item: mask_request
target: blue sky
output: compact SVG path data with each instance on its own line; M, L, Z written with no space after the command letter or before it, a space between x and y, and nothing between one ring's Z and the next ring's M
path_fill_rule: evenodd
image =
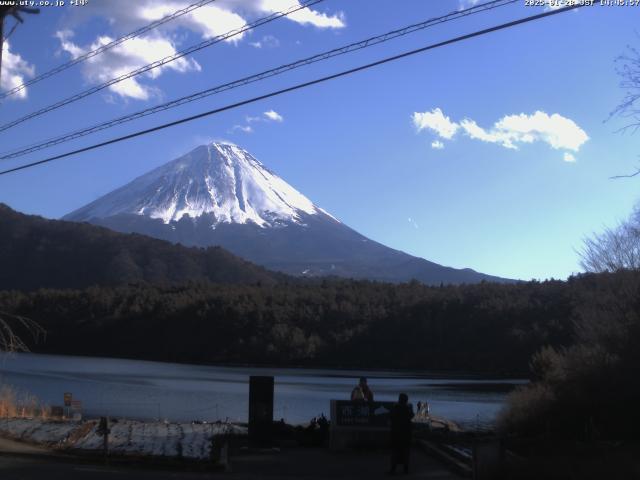
M513 278L563 278L580 270L576 251L585 235L626 218L638 198L638 179L610 180L611 175L630 172L638 165L639 137L616 132L625 123L619 118L604 122L623 96L613 62L630 45L638 44L637 28L640 7L593 7L563 14L432 51L357 74L40 167L0 177L0 201L20 211L57 218L198 145L216 139L239 144L324 209L369 238L442 264ZM326 0L293 19L280 19L234 40L208 48L156 74L100 93L1 133L0 151L22 146L377 34L459 9L460 0ZM3 87L54 67L105 38L115 38L191 2L174 0L107 1L91 0L85 7L44 7L15 30L4 53ZM24 95L5 100L0 107L1 124L136 67L295 3L282 0L219 0L206 10L167 26L141 40L30 87ZM2 164L7 167L220 106L488 26L544 10L524 6L524 2L435 27L380 45L171 110L48 150Z

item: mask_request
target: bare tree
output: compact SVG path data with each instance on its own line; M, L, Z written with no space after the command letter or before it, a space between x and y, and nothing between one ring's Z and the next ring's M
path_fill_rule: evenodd
M622 128L622 132L631 129L636 132L640 126L640 51L634 47L628 46L627 53L622 55L616 59L616 71L620 79L619 87L625 92L622 102L611 112L611 116L618 116L631 119L629 123Z
M46 333L40 325L34 321L25 317L17 315L9 314L5 312L0 312L0 352L25 352L29 351L29 347L25 342L22 337L15 333L17 329L30 336L35 340L37 340Z
M624 96L621 102L610 114L609 118L616 116L627 119L627 124L618 131L623 133L629 131L635 133L640 127L640 50L631 46L627 46L627 52L616 59L616 71L620 79L619 86L624 92ZM611 177L613 179L634 177L640 175L640 167L636 171L630 174L618 175Z
M581 259L581 265L587 272L611 272L623 270L640 270L640 207L636 207L629 219L621 223L616 228L607 228L603 233L595 234L585 239L582 249L578 252Z

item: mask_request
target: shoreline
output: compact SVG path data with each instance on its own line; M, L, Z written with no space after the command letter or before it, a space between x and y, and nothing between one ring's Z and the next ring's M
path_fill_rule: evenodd
M329 377L345 378L358 377L361 372L379 373L383 375L366 375L370 378L388 378L383 374L397 374L393 377L404 377L434 379L471 380L477 380L481 381L496 380L520 382L526 383L530 380L525 376L521 376L497 373L462 372L458 370L447 371L443 370L423 370L394 368L366 368L342 366L323 366L289 365L237 363L194 363L186 361L178 361L156 360L145 358L133 358L121 356L107 356L103 355L54 353L31 351L32 352L6 354L2 361L11 356L34 355L42 356L65 357L81 359L90 358L100 360L117 360L199 367L210 367L236 369L259 369L300 370L323 371L332 370L346 373L342 375L321 375ZM353 372L355 375L347 375L346 372Z

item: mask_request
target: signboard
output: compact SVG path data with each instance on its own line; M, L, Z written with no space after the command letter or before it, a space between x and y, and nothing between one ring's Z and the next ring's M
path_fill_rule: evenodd
M395 402L356 402L344 400L336 400L331 402L333 403L331 424L340 427L390 428L390 414Z
M384 448L389 447L391 423L391 413L396 403L379 401L374 402L339 400L331 400L331 410L330 439L329 446L332 451L338 451L353 448Z
M68 392L64 393L64 406L66 407L70 407L72 402L72 393Z
M274 385L274 376L251 376L249 388L249 426L248 431L250 443L254 445L270 446L273 423Z
M72 400L71 403L71 416L74 420L78 421L82 419L82 402L79 400Z

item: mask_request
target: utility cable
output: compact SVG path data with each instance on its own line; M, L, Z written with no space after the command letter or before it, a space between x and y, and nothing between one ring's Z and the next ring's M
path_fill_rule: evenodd
M63 71L73 66L108 50L128 40L139 36L163 24L175 19L216 0L201 0L149 24L99 47L83 54L48 71L41 74L7 91L0 93L0 100L18 92L29 86Z
M15 158L79 138L134 120L198 100L275 76L295 69L389 41L436 25L455 20L470 15L490 10L521 1L519 0L495 0L460 11L453 12L444 16L433 18L360 41L356 42L265 71L224 84L213 87L120 117L88 127L9 151L0 153L0 160Z
M0 126L0 132L7 130L26 121L62 107L96 93L115 84L134 77L151 70L165 65L183 57L251 30L285 16L321 2L325 0L308 0L301 4L297 3L285 10L274 13L238 28L191 46L161 59L114 78L64 99L42 108L24 116Z
M577 4L548 11L477 31L382 59L377 61L292 86L279 90L194 115L122 136L75 150L9 169L0 172L0 176L47 163L141 136L178 125L270 98L342 77L427 51L516 26L587 6L592 4Z

